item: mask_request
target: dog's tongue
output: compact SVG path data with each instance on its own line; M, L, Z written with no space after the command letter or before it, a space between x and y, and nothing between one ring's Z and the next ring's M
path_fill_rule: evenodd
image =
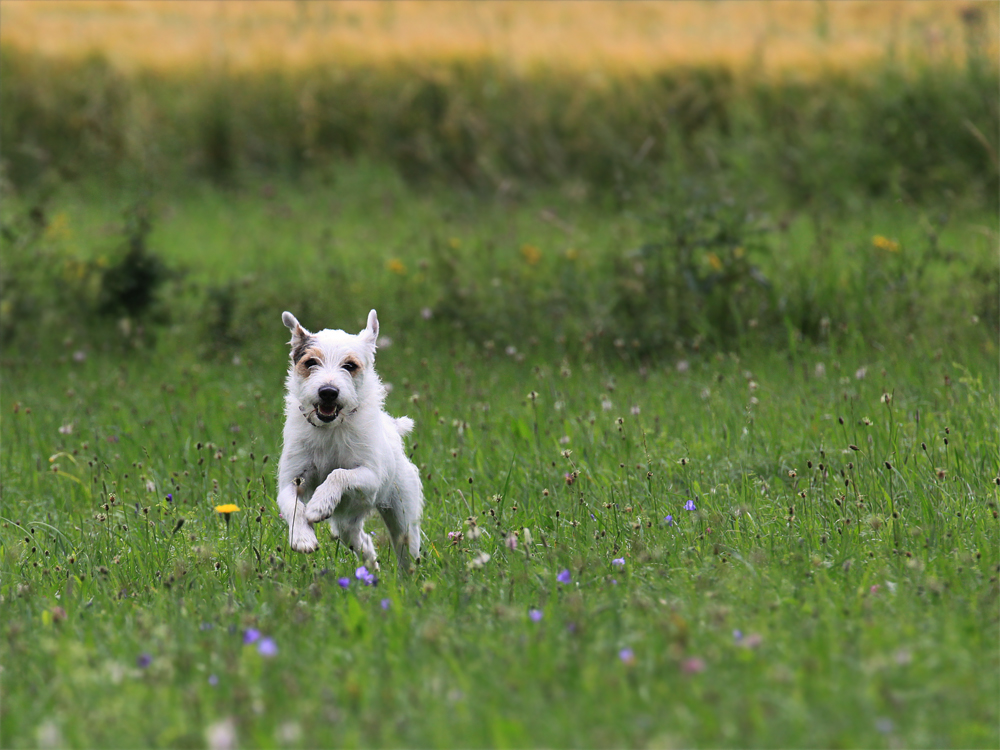
M318 412L324 416L331 416L335 413L336 409L335 404L326 405L321 403L318 407Z

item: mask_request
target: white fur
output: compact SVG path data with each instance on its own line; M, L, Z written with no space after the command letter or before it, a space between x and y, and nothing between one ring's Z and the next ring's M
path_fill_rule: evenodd
M400 569L409 569L411 558L419 557L423 492L418 470L404 453L402 438L414 428L409 417L393 418L383 410L385 390L374 368L378 322L375 309L370 311L366 328L357 335L329 329L310 334L290 312L284 312L281 319L292 332L292 361L288 369L283 449L278 469L278 506L289 527L289 545L296 551L310 553L319 547L314 525L326 520L334 538L343 539L371 568L378 569L374 546L369 535L363 531L364 520L377 509L386 523ZM314 364L305 374L302 370L306 363ZM358 362L356 371L344 368Z

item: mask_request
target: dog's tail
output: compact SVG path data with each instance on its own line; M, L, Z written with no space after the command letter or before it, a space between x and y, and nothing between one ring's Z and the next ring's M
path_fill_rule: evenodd
M406 436L414 429L414 422L410 417L403 417L395 418L394 421L396 429L400 436Z

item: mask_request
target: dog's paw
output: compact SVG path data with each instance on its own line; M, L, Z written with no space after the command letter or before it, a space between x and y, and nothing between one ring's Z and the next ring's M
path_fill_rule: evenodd
M322 486L313 496L305 508L305 518L310 524L320 522L330 517L333 513L337 505L331 498L329 494L321 491Z
M315 551L318 547L318 541L315 533L312 527L302 523L290 532L290 545L293 550L303 553L310 553Z

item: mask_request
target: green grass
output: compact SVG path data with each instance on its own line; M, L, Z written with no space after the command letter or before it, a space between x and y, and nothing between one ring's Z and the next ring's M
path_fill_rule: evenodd
M779 328L744 332L728 349L678 337L678 348L643 357L589 346L595 339L553 337L539 299L560 288L558 252L581 247L580 294L598 294L615 252L655 238L642 212L616 213L552 196L495 204L356 183L354 191L279 192L277 200L250 193L155 197L150 245L165 262L188 270L162 293L175 315L154 344L103 342L80 332L64 343L50 321L32 345L7 345L3 359L0 554L4 672L0 725L3 746L203 746L212 727L232 726L242 746L733 746L996 747L998 737L998 376L993 322L970 323L969 258L983 253L977 217L954 220L939 233L940 246L962 246L961 263L931 258L918 281L869 249L876 232L914 249L927 239L926 210L877 206L832 228L800 214L759 253L770 277L808 286L810 264L846 278L837 298L816 298L843 314L815 338ZM330 541L309 557L289 552L273 500L286 348L279 312L291 308L307 326L360 327L370 306L378 307L387 344L378 354L390 412L417 420L408 447L425 480L424 559L415 576L398 579L381 523L372 519L384 567L377 587L355 581L356 558ZM433 242L453 248L480 292L494 276L527 311L518 330L498 312L475 328L458 328L437 307L431 321L420 319L421 288L440 302L449 288L419 262ZM45 210L65 214L72 234L45 241L91 261L119 241L122 202L73 194L55 196ZM236 321L252 333L213 347L212 327L196 328L204 287L231 282L262 309L239 308ZM939 315L940 328L911 330L900 318L863 330L884 305L902 300L924 321ZM312 299L317 264L356 264L331 299ZM243 640L251 628L278 645L272 657ZM528 268L519 249L530 242L544 254L538 268ZM391 257L408 265L405 278L385 269ZM228 526L214 505L238 503ZM575 227L569 238L541 210ZM325 232L333 239L325 252L313 242Z

